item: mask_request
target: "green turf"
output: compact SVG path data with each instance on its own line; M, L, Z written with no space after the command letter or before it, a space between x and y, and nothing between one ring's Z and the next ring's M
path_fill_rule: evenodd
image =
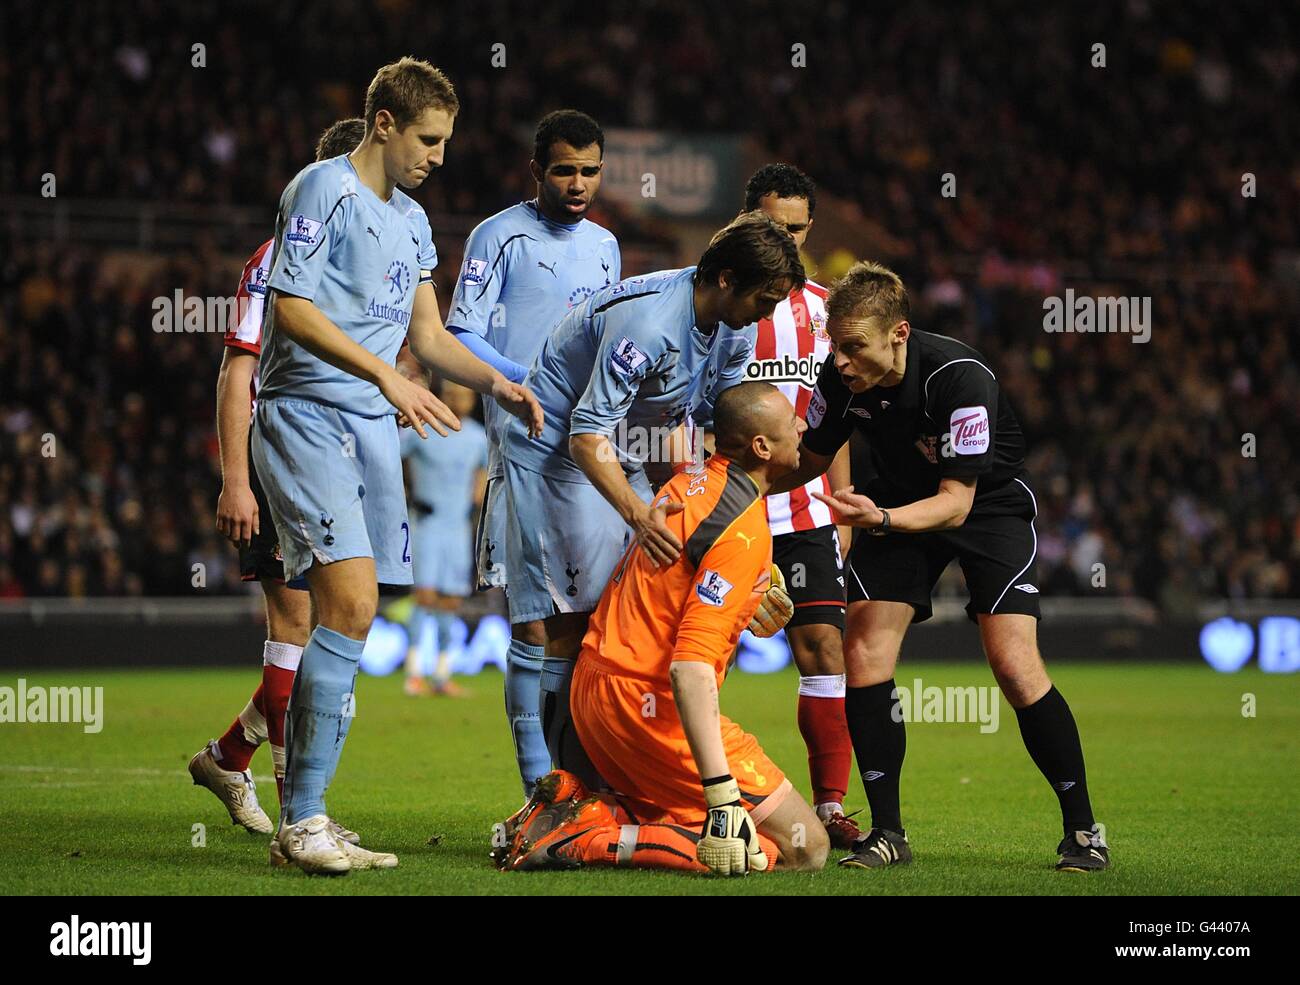
M257 675L247 670L9 674L0 684L102 685L105 689L104 731L90 736L77 725L0 724L0 894L552 894L556 893L791 894L1292 894L1300 884L1294 841L1294 786L1300 730L1300 677L1268 676L1253 669L1225 676L1204 667L1111 665L1053 667L1054 677L1071 703L1083 734L1093 800L1113 847L1114 869L1095 875L1056 874L1050 868L1059 831L1056 800L1023 751L1013 712L1003 703L999 731L984 735L972 724L910 724L903 806L917 861L909 867L877 872L831 868L816 874L779 873L730 881L676 874L591 869L560 873L500 874L486 860L492 826L520 801L502 709L500 676L491 672L469 682L475 693L467 700L415 700L402 696L398 677L361 679L356 724L328 801L333 813L373 846L399 853L401 868L330 880L266 867L266 841L233 828L211 793L190 784L185 762L209 738L220 733L246 700ZM794 722L795 677L786 673L768 676L734 675L723 692L723 709L760 737L767 751L807 793L806 757ZM973 665L911 665L899 670L899 684L987 685L987 670ZM269 750L253 760L259 780L270 773ZM1245 692L1257 695L1257 717L1242 717ZM206 847L193 847L193 825L206 824ZM850 810L865 802L856 778L849 795ZM265 804L275 804L270 778L258 784Z

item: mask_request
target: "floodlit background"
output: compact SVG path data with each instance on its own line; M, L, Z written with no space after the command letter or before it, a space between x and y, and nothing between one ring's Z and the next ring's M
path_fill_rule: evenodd
M154 298L233 296L245 257L270 235L278 196L333 119L361 113L365 85L378 65L408 53L431 60L451 76L463 103L445 165L416 192L436 231L439 298L447 304L467 232L481 219L534 193L527 171L533 126L544 112L569 105L592 113L608 131L606 178L593 217L620 236L627 275L693 262L708 236L739 209L744 179L762 162L790 161L818 180L820 197L806 261L813 278L827 285L856 258L875 258L899 270L914 295L914 326L969 340L990 359L1028 434L1048 656L1205 659L1226 670L1255 659L1268 670L1300 668L1300 484L1297 473L1300 174L1299 8L1129 1L1047 9L1000 1L962 12L947 4L621 2L604 5L380 2L123 4L6 2L0 66L0 484L0 663L246 662L259 652L257 587L240 584L235 552L213 529L219 479L213 399L223 323L171 335L151 329ZM1069 292L1150 303L1149 337L1047 332L1045 305ZM978 652L961 614L962 576L955 565L942 582L938 618L908 640L924 652ZM466 606L466 641L501 601L488 594ZM375 668L388 662L387 636L375 642ZM192 643L160 647L183 626ZM499 632L479 646L496 663Z

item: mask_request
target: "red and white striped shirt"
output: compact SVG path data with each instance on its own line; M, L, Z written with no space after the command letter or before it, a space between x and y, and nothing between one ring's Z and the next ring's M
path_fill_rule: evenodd
M256 356L260 356L262 324L273 242L273 238L262 244L247 261L242 274L236 298L236 304L224 337L225 346L249 352ZM255 401L258 382L257 373L255 369L250 388L250 399Z
M830 357L831 341L826 329L825 288L808 280L802 289L795 290L775 308L772 317L759 322L754 354L746 370L746 379L774 384L791 402L800 418L805 418L812 391L824 361ZM830 493L829 479L824 475L789 493L771 495L766 498L768 520L773 536L830 525L833 521L829 507L811 497L811 492Z

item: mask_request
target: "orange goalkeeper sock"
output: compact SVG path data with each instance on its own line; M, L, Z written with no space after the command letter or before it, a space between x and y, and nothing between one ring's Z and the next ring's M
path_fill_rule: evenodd
M709 871L696 857L696 849L700 836L698 831L677 824L652 824L608 826L597 831L583 847L582 854L585 864L703 872ZM775 843L759 833L759 841L769 861L769 869L775 865L779 852Z

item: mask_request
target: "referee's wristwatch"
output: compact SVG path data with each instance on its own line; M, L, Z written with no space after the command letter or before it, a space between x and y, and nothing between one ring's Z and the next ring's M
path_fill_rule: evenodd
M890 516L887 510L881 508L882 520L880 525L867 531L870 535L877 536L882 536L890 532Z

